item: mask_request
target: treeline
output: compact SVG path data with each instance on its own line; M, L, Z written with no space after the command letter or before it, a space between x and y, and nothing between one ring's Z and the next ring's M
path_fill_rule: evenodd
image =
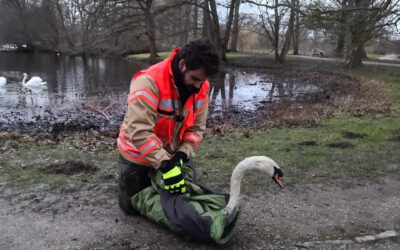
M318 0L187 0L96 0L0 0L0 43L27 44L27 48L79 55L84 54L125 54L141 52L150 52L151 57L157 57L157 52L181 45L194 38L207 37L214 42L219 51L221 58L225 60L227 51L237 51L240 43L254 43L256 48L269 48L274 52L276 61L284 62L289 51L298 54L302 44L311 39L316 39L315 34L319 33L335 43L335 56L346 58L347 67L357 67L362 65L365 44L373 38L393 35L400 18L400 0L330 0L326 1Z

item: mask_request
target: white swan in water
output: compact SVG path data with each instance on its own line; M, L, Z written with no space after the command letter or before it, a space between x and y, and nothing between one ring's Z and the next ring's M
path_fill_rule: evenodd
M227 205L227 216L226 220L229 221L236 215L239 204L241 181L243 177L245 172L251 170L256 170L266 174L268 177L272 178L275 183L281 188L284 188L280 179L283 175L282 171L276 162L269 158L265 156L253 156L247 158L243 160L235 167L231 176L230 191L230 198Z
M38 86L47 84L47 83L43 81L40 77L35 76L31 78L28 82L25 82L26 79L28 75L25 73L23 73L24 79L23 77L22 84L25 86Z
M5 86L7 82L7 79L4 77L0 77L0 86Z

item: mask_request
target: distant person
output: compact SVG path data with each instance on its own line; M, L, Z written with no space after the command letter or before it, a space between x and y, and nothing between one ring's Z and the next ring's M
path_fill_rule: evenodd
M150 170L159 169L162 173L162 177L164 181L166 190L174 194L181 194L186 192L185 181L181 171L182 164L187 163L193 155L193 150L197 148L202 139L206 126L206 121L208 110L209 83L207 79L218 72L219 58L213 45L207 40L200 39L191 42L180 48L173 50L169 58L146 69L135 73L132 80L128 97L128 107L122 124L117 142L120 155L118 163L119 171L119 206L127 214L137 214L131 204L131 197L151 184L148 174Z

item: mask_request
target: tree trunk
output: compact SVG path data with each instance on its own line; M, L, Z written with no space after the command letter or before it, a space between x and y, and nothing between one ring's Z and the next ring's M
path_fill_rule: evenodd
M292 39L294 27L295 14L294 5L296 0L291 0L291 5L292 7L290 11L290 16L288 26L283 43L282 47L281 52L278 59L279 62L282 63L286 61L286 56L290 46L290 43Z
M230 37L231 29L233 20L233 16L235 5L236 0L231 0L229 12L228 18L226 26L225 33L222 46L221 57L223 61L226 61L226 53L228 44Z
M198 0L196 0L195 3L194 7L193 24L193 37L196 38L197 38L199 34L198 29L198 15L199 9L197 3L198 5Z
M343 58L345 53L344 51L345 47L346 31L347 27L345 26L349 23L347 22L348 18L348 14L350 14L346 11L346 7L348 2L347 0L343 0L341 3L341 9L342 11L340 15L339 23L338 38L336 47L334 51L334 56L337 57Z
M336 57L338 57L343 58L344 54L345 42L345 36L346 38L344 26L343 27L342 25L343 29L339 31L337 43L336 47L334 51L335 58Z
M156 38L155 29L154 19L150 12L146 13L146 19L148 26L147 35L149 40L150 50L150 58L153 59L157 57L158 57L157 50Z
M237 45L239 34L239 14L240 4L240 0L236 0L235 4L235 8L233 25L232 29L231 46L231 51L232 51L238 52Z
M293 55L299 55L299 48L300 30L300 15L299 11L300 7L300 0L296 0L296 6L295 23L293 39Z
M219 24L218 14L217 12L216 1L214 0L209 0L211 12L211 16L212 32L213 35L215 40L214 39L215 46L218 52L220 59L226 58L225 57L225 55L223 53L224 49L223 48L224 44L222 39L221 38L221 34Z
M348 61L347 68L359 68L363 66L362 60L364 53L365 33L367 14L367 8L369 4L368 0L349 0L350 6L348 7L355 7L359 9L354 13L348 19L349 30L351 34L351 37L348 33L349 42L347 44L348 47L346 53L347 53L346 57Z
M273 33L274 37L273 45L275 53L275 59L276 61L280 61L279 50L279 45L280 41L279 37L280 23L280 19L278 7L279 1L277 0L275 0L274 14L275 16L274 29Z
M213 36L212 28L212 24L210 15L209 0L204 0L203 3L203 20L202 37L204 38L208 38L213 41L215 40Z
M363 59L364 51L364 45L357 47L352 53L350 60L347 67L352 69L357 68L359 68L363 66L362 59Z
M345 16L345 40L344 38L345 44L345 61L350 61L352 52L352 44L353 36L352 32L353 20L353 13L352 13L349 11L348 10L355 7L354 4L354 0L349 0L346 7L345 6L345 10L347 13Z
M362 49L362 59L368 59L368 58L367 54L365 50L365 46L363 42Z
M183 20L183 22L180 28L182 31L183 29L183 34L180 35L180 38L179 45L182 46L188 41L189 37L189 30L191 26L191 21L190 14L191 10L189 5L182 5L181 8L181 17Z

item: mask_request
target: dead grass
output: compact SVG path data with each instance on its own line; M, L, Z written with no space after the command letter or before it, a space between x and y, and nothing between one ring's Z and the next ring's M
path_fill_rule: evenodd
M288 127L299 126L309 127L318 126L323 119L337 117L365 117L378 118L389 114L392 110L393 103L389 100L388 95L389 90L385 87L384 83L374 80L367 79L363 77L353 77L350 81L354 83L345 90L348 94L331 97L323 97L310 102L306 101L286 102L281 103L274 109L278 110L270 120L260 123L259 127L277 127L284 126ZM348 85L347 81L343 84Z

